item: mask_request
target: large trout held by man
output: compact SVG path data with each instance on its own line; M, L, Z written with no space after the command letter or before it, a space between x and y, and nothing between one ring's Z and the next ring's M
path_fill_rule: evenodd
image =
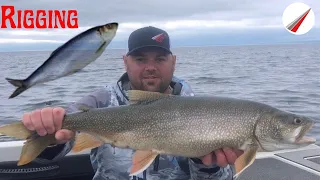
M271 151L297 148L316 143L314 138L304 136L315 122L307 117L283 111L265 104L246 100L222 97L200 97L194 96L190 97L169 95L160 93L135 90L130 90L128 95L131 105L93 109L83 106L77 112L65 115L62 128L81 132L76 135L76 141L72 150L78 152L88 148L98 147L104 143L109 143L117 147L137 149L133 157L130 174L135 175L142 171L150 165L158 154L168 154L189 157L201 157L219 148L228 147L241 149L245 151L243 155L238 158L235 164L236 177L253 162L257 151ZM24 165L36 158L47 146L55 143L54 135L39 136L34 132L27 130L21 121L0 127L0 133L6 135L27 140L23 147L18 165Z

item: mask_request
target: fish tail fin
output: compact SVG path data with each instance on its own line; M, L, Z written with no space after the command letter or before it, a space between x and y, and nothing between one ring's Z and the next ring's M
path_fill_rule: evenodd
M34 134L34 135L27 139L27 140L24 144L21 152L19 161L17 165L19 166L24 165L30 162L35 159L38 155L40 155L42 151L46 149L49 145L57 143L54 135L55 134L43 136L39 136L38 134Z
M9 124L1 126L0 127L0 134L6 135L7 136L14 137L16 138L25 140L33 134L33 132L29 130L24 126L22 122L16 122L14 123Z
M28 87L25 83L25 80L16 79L6 78L5 78L9 83L18 88L13 92L9 98L9 99L12 98L16 97L17 96L23 92L28 89Z
M24 126L22 122L16 122L18 123L7 124L9 125L4 125L0 127L0 134L21 139L26 140L22 148L19 161L18 166L24 165L30 162L36 158L47 146L56 142L54 135L40 136L35 132L29 130Z

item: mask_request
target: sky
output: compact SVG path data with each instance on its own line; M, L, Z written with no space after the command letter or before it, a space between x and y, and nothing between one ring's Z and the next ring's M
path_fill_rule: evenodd
M14 5L16 10L20 9L23 10L27 9L36 10L40 9L49 10L63 10L74 9L78 11L78 17L79 29L0 29L0 51L41 50L53 50L60 45L79 33L91 27L112 22L119 22L119 28L116 36L108 47L113 48L127 48L127 39L130 33L134 30L141 27L150 25L164 29L170 34L172 47L187 46L241 45L244 44L261 44L292 43L308 41L315 42L320 42L320 1L316 0L304 0L298 1L305 3L311 7L315 15L315 26L306 34L297 36L289 33L284 27L282 21L282 15L286 7L296 1L292 0L254 0L202 0L197 1L175 0L149 1L151 0L136 0L132 1L124 0L91 0L87 1L83 0L1 0L0 5Z

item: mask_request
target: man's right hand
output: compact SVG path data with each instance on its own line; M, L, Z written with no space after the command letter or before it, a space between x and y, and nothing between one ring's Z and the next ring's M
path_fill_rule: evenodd
M61 129L62 125L63 118L65 113L64 109L60 107L47 107L42 109L38 109L32 112L28 112L23 114L22 121L26 128L32 131L37 131L37 132L40 136L44 136L48 134L52 134L55 133L55 137L57 140L57 144L61 144L65 143L70 140L75 136L74 132L65 129Z

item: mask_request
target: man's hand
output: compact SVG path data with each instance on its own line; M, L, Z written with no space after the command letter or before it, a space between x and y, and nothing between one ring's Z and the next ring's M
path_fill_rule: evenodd
M226 148L221 149L215 150L215 151L200 158L202 160L203 164L208 165L208 166L211 165L215 164L220 167L225 167L229 164L234 164L237 158L243 154L243 152L242 150Z
M27 128L32 131L36 131L40 136L44 136L48 134L52 134L55 133L55 138L57 139L57 143L60 144L64 143L72 139L75 135L72 131L64 129L61 129L62 125L62 122L65 112L64 108L58 107L54 108L50 107L46 107L48 108L39 109L32 112L28 112L23 114L22 121L23 123L26 127Z

